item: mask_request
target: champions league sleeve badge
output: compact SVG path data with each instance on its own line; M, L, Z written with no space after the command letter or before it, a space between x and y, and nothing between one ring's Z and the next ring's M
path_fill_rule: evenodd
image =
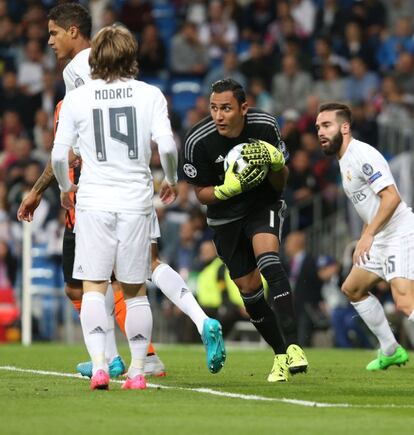
M75 80L74 85L75 83L75 88L77 88L85 84L84 83L84 82L82 78L81 77L77 77Z
M373 174L373 168L370 164L366 163L364 165L363 163L362 169L363 173L369 177L370 176Z
M195 178L197 175L197 171L195 167L191 164L188 163L184 164L183 169L184 173L190 178Z

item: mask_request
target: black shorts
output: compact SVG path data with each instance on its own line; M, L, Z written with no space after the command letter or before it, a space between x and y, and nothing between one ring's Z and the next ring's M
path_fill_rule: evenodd
M65 283L71 286L78 288L82 288L82 281L72 278L74 262L75 254L75 233L71 229L65 228L64 236L63 241L63 257L62 261L64 278Z
M237 221L222 225L210 227L214 230L214 242L219 256L227 266L232 279L236 279L246 275L253 271L257 266L252 244L252 239L255 234L264 233L268 233L276 235L280 242L284 218L286 211L286 203L282 199L273 204L253 211L243 218Z

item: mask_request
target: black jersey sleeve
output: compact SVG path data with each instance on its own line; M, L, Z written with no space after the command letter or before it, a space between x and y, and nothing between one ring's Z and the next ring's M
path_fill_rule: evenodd
M189 149L187 142L185 146L182 160L183 164L182 170L185 180L190 183L199 186L209 186L213 184L211 177L212 171L206 154L202 144L198 144L190 149Z
M249 136L253 139L263 140L277 147L283 154L286 162L289 158L289 153L283 140L277 120L274 116L262 111L253 108L248 114Z

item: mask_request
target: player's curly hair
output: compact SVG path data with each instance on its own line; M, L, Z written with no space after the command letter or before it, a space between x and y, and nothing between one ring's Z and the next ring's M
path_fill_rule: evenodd
M137 59L138 45L136 39L128 29L121 25L113 25L105 27L99 31L91 41L91 50L89 58L89 62L91 69L91 77L94 79L102 79L107 82L111 82L118 79L135 78L138 73L138 64Z

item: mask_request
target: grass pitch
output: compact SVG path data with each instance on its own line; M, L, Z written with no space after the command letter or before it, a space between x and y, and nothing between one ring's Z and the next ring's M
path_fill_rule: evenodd
M58 376L59 373L72 374L77 363L87 358L84 347L50 344L36 344L29 348L13 345L0 345L0 434L74 434L79 435L112 434L211 434L319 434L414 434L414 362L403 368L393 367L384 372L370 373L365 370L365 364L375 356L372 351L321 349L307 349L310 368L306 375L296 375L289 383L270 384L265 381L272 364L272 352L266 349L248 350L229 348L226 366L219 374L213 375L206 370L203 346L160 346L157 351L167 366L168 377L162 378L147 378L152 387L144 391L122 391L119 383L111 382L110 391L89 391L89 381L80 378ZM6 366L33 371L13 371ZM124 356L129 354L124 346L121 351Z

